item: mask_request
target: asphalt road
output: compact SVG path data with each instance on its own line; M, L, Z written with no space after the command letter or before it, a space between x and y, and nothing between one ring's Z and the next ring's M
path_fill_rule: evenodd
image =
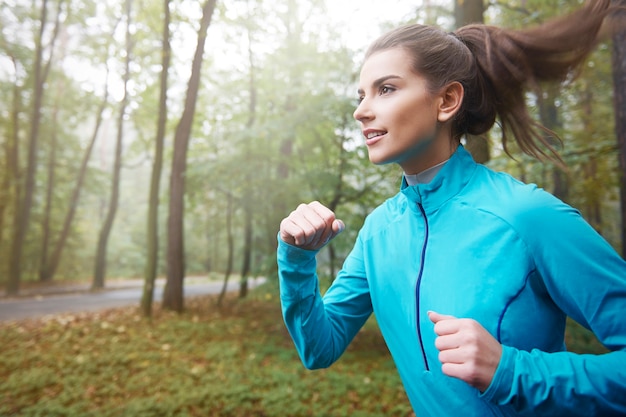
M14 298L0 298L0 321L7 321L42 317L47 315L96 311L111 308L129 306L134 304L138 305L141 298L142 290L141 281L129 281L124 284L94 292L87 291L83 288L66 289L63 293L44 291ZM184 284L184 297L189 297L220 293L223 283L206 280L192 280ZM155 289L155 302L162 300L163 285L158 283ZM249 280L249 287L252 288L264 282L262 278ZM228 291L238 290L239 282L237 280L228 284Z

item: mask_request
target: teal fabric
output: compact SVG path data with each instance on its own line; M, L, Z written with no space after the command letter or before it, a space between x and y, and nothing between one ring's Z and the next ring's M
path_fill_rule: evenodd
M526 185L503 173L496 173L475 162L462 146L429 184L408 185L404 182L400 192L373 211L367 218L354 246L330 289L321 298L316 273L316 251L306 251L279 241L277 253L283 317L305 367L312 369L327 367L338 359L370 315L374 313L417 416L601 416L626 415L626 262L581 218L580 213L534 185ZM490 387L482 393L462 381L441 374L433 327L426 314L429 310L462 318L474 318L503 345L503 355ZM568 315L592 331L611 352L603 355L582 355L566 352L564 342L565 319Z

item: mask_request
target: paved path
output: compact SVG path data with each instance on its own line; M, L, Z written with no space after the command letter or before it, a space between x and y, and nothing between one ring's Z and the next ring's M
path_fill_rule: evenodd
M106 289L91 293L87 284L58 288L60 287L43 288L35 290L24 290L18 298L0 297L0 321L6 321L40 317L53 314L95 311L110 308L138 305L141 298L143 282L139 280L109 283ZM186 279L184 286L185 297L220 293L223 283L204 279ZM155 301L159 302L162 298L164 281L159 279L155 289ZM263 278L249 279L249 287L253 288L264 282ZM228 291L239 290L239 280L229 282Z

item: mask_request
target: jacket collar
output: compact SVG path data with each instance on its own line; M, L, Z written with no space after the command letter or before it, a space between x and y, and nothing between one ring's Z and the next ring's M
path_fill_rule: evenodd
M457 149L446 164L442 168L431 182L424 184L408 185L405 178L402 179L401 191L409 201L416 203L421 204L427 214L432 213L439 209L443 204L458 194L465 186L469 181L477 166L470 153L460 144Z

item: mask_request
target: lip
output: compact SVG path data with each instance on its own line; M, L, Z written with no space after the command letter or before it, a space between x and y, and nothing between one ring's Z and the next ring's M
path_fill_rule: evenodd
M365 139L365 144L368 146L372 146L378 142L382 139L387 135L387 132L385 131L374 129L366 129L362 132ZM378 133L378 135L371 138L368 138L368 136L373 133Z

